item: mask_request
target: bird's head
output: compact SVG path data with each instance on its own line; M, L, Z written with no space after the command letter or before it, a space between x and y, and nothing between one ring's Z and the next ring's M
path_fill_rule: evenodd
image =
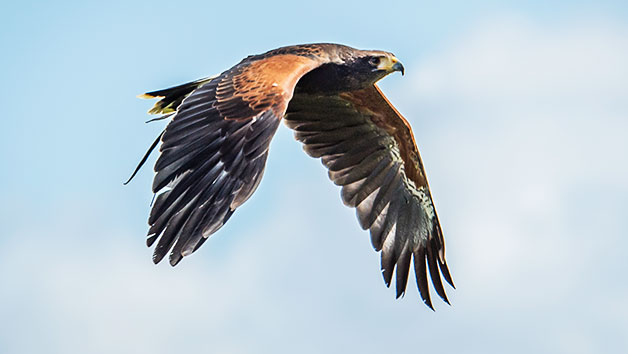
M370 83L374 83L391 73L398 71L403 75L405 70L402 64L392 53L381 51L359 51L358 54L354 58L352 63L350 64L353 69L362 76L362 79Z
M324 44L315 44L325 49L322 55L326 63L304 75L299 81L296 91L307 92L324 92L328 94L332 92L344 92L362 89L372 85L387 75L397 71L404 73L404 67L401 63L392 53L378 50L360 50L347 46L335 44Z

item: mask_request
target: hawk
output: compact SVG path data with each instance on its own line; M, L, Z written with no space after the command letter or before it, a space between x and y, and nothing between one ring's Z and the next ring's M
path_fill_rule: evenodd
M184 257L193 253L229 220L236 209L248 200L257 188L262 178L271 140L282 120L295 134L307 154L322 161L331 180L341 188L341 197L345 205L356 208L360 227L370 230L371 242L376 251L381 251L381 269L385 283L389 287L395 272L397 298L405 293L412 259L420 296L426 305L433 309L428 286L428 273L437 294L449 305L441 278L454 287L446 262L444 239L419 153L409 124L381 92L376 82L392 72L404 72L404 67L392 53L374 50L361 50L338 44L322 43L281 47L262 54L249 56L219 75L140 95L144 98L160 98L148 113L163 115L153 120L170 118L169 123L152 145L132 175L130 181L157 145L161 142L152 189L156 196L150 212L147 246L155 246L153 260L157 264L169 253L170 265L175 266Z

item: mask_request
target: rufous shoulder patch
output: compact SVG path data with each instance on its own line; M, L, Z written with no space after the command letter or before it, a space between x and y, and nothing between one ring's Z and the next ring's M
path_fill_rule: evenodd
M234 68L233 72L222 79L218 86L216 91L217 107L227 119L239 119L272 108L278 119L282 117L289 101L292 97L297 81L306 73L319 66L321 62L309 57L290 54L281 54L253 61L249 63L244 63L239 67ZM240 113L236 108L240 106Z

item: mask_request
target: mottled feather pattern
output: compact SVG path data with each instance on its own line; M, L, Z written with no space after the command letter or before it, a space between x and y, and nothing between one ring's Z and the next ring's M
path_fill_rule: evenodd
M219 229L231 215L235 209L250 197L261 178L270 140L280 122L272 110L264 111L247 120L229 120L220 115L216 102L217 79L199 88L183 101L176 115L164 132L160 149L161 154L155 165L156 174L153 186L154 193L158 193L150 215L149 246L158 239L153 261L158 262L171 250L170 263L175 264L198 248L198 243Z
M158 264L170 251L170 264L175 265L185 256L192 253L213 233L220 229L238 207L248 200L261 181L270 142L280 122L298 79L305 73L320 64L309 56L286 53L270 55L252 56L214 78L200 80L168 89L147 93L144 97L162 97L150 113L176 112L161 137L160 155L155 165L156 174L153 183L153 190L157 195L149 217L149 230L147 243L150 247L157 241L153 259Z
M137 172L157 143L161 142L152 189L157 194L149 216L148 246L155 246L153 260L157 264L170 252L169 263L175 265L184 257L194 252L229 220L236 209L248 200L261 183L270 143L282 118L310 156L321 159L331 180L341 188L341 199L345 205L355 208L359 225L370 232L372 246L381 253L381 271L387 287L395 280L397 298L405 293L411 265L414 269L420 295L426 305L433 309L427 278L431 278L435 292L449 304L441 278L454 286L445 260L444 240L420 157L409 124L390 103L374 83L392 71L404 71L391 53L379 51L362 51L342 45L324 43L283 47L258 55L251 55L218 76L148 93L141 97L160 99L150 111L171 119L165 130L150 148L133 175ZM380 70L379 58L390 66Z
M297 81L302 75L319 65L319 62L308 57L290 54L281 54L262 59L245 61L239 64L227 73L219 80L216 90L217 107L224 119L247 119L266 109L272 109L277 117L281 117L285 111L288 102L292 97L293 91Z
M402 296L406 289L410 263L414 259L418 287L425 304L433 309L427 283L428 271L438 295L448 302L441 280L441 274L453 286L444 257L444 246L439 226L422 172L417 171L414 180L408 177L406 172L408 164L414 164L407 151L416 149L413 140L398 140L401 135L397 133L401 128L391 132L391 125L379 125L381 110L377 106L387 101L385 97L377 98L381 91L373 86L368 93L354 92L333 96L297 93L289 105L285 120L287 125L295 131L295 137L304 144L305 151L313 157L320 157L322 162L329 170L329 178L341 187L341 197L346 206L355 207L360 227L370 230L373 247L381 253L381 267L385 283L389 286L396 268L396 297ZM372 100L365 106L362 100L353 97L368 97ZM406 144L411 144L405 147L405 157L400 146ZM416 170L422 166L413 165Z

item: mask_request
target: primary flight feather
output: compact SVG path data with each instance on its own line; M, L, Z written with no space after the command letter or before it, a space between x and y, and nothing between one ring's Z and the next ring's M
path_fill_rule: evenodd
M145 98L161 98L148 113L164 115L160 119L171 118L166 128L150 148L131 178L135 175L152 150L161 142L152 189L157 194L149 216L148 247L155 245L153 260L158 263L169 253L170 264L174 266L184 257L196 251L210 236L224 225L238 207L249 199L261 181L271 140L282 119L291 128L310 156L320 158L329 171L329 178L341 188L342 201L348 206L356 208L360 227L370 230L372 246L381 253L381 268L386 285L390 286L395 272L397 297L404 295L412 259L419 293L426 305L433 309L428 286L428 273L437 294L448 303L441 277L454 287L446 262L444 240L419 153L409 124L385 97L375 83L394 71L404 72L404 67L393 54L382 51L359 50L343 45L323 43L283 47L258 55L249 56L220 75L141 95Z

